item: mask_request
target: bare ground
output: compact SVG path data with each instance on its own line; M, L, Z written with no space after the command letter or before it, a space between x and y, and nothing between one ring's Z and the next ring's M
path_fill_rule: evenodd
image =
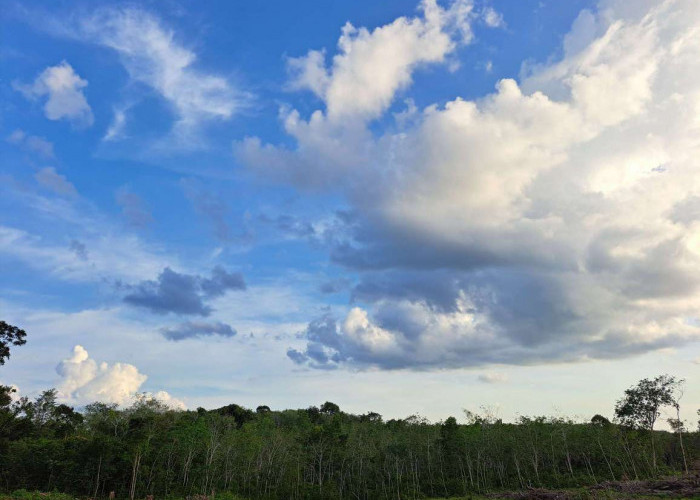
M687 475L686 476L668 477L655 480L633 481L612 481L604 482L594 486L573 491L569 490L530 489L525 491L489 495L488 498L497 499L565 500L614 499L618 500L625 499L652 499L656 498L675 499L700 499L700 475Z

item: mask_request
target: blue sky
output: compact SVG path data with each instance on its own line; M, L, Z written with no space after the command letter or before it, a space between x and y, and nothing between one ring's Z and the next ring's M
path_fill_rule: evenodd
M56 385L63 399L78 406L96 398L126 404L137 390L192 408L237 402L248 406L301 407L331 399L349 410L403 416L417 411L435 420L486 404L511 419L518 413L610 413L615 397L639 378L667 371L688 379L688 405L700 406L698 306L700 302L700 177L697 171L700 49L693 31L700 23L700 8L692 1L529 1L428 0L380 2L151 2L10 2L2 15L0 261L3 271L0 306L4 318L27 329L30 339L3 368L2 379L29 395Z

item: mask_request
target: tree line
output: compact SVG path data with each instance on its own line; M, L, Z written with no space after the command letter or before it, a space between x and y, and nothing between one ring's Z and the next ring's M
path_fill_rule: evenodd
M252 499L409 499L450 496L534 487L559 488L583 486L609 480L642 479L687 471L690 463L700 456L700 431L688 427L679 417L683 381L666 375L644 380L627 390L616 406L612 422L599 414L586 423L556 417L523 417L509 424L484 411L477 413L465 411L462 424L452 417L434 424L418 416L387 420L374 411L359 415L347 413L331 402L303 409L275 411L264 405L252 410L233 404L211 410L176 411L143 394L128 408L96 402L78 410L57 401L56 390L47 390L35 399L17 398L10 387L0 387L0 491L11 491L20 488L63 492L85 497L142 498L148 496L236 495ZM669 410L672 432L655 430L664 409Z

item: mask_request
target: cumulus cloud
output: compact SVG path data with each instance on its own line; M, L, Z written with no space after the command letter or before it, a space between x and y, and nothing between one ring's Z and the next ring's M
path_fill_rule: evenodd
M58 173L54 167L44 167L35 173L34 176L35 180L43 187L57 194L64 196L77 196L77 191L74 185L68 181L66 177Z
M115 363L97 362L90 357L86 349L80 345L76 345L73 350L72 355L59 363L56 370L61 379L58 387L59 395L62 399L74 404L84 404L97 401L107 403L115 403L119 405L127 405L134 402L139 396L138 391L148 377L141 373L135 366L125 363ZM184 403L163 390L152 395L147 393L147 397L153 397L173 408L185 409Z
M167 267L162 271L156 280L147 280L130 287L130 291L123 299L127 304L145 308L157 314L176 313L174 314L209 316L213 309L204 302L209 299L221 296L230 290L243 290L247 287L241 273L231 273L217 265L212 271L211 278L175 272Z
M370 129L369 121L386 110L386 98L375 98L355 120L332 122L334 99L321 79L316 88L326 107L304 121L296 110L284 114L284 128L299 146L289 150L250 139L238 145L237 154L254 169L272 173L303 188L340 187L357 215L347 238L333 243L331 259L360 273L353 309L320 336L313 321L305 333L307 349L289 351L292 360L317 366L343 365L420 368L622 357L700 339L697 312L700 301L700 229L695 200L700 195L696 159L700 154L700 43L696 35L700 6L691 0L649 2L630 8L626 1L604 0L596 11L583 11L565 39L562 59L525 67L522 79L499 80L494 92L474 101L457 97L443 105L431 105L383 130ZM378 96L393 95L382 82L363 92ZM325 71L329 80L341 77L334 71Z
M205 296L210 297L218 297L230 290L246 290L246 284L242 273L230 273L220 266L217 266L212 269L211 278L203 278L199 280L201 288Z
M84 89L88 84L87 80L82 79L66 61L62 61L59 65L47 67L31 84L13 83L14 88L19 91L27 98L33 100L46 98L44 105L44 112L46 117L51 120L58 120L65 119L79 126L90 126L93 122L93 115L84 93Z
M456 0L443 8L434 0L425 0L420 5L420 15L411 18L401 17L390 23L372 30L347 23L342 29L338 44L338 52L326 68L324 51L311 51L305 56L289 59L290 88L311 90L324 102L325 109L316 111L306 121L297 110L284 108L280 112L285 131L298 142L298 149L292 150L262 144L258 138L248 138L235 144L236 155L243 161L276 179L288 179L301 186L327 186L337 182L352 182L343 175L359 168L374 168L376 145L365 124L385 113L399 92L409 87L414 72L427 64L446 64L459 45L472 41L471 23L474 19L473 4L470 0Z
M191 338L214 336L228 337L232 337L237 334L236 330L227 324L219 322L184 322L174 326L161 328L160 332L166 339L174 341L179 341Z
M363 27L357 28L348 22L343 28L338 44L339 53L333 57L331 69L325 68L324 52L310 51L306 56L289 59L289 67L292 75L291 86L298 89L306 88L314 92L325 102L327 115L331 121L356 117L371 118L379 116L391 103L396 92L410 84L412 73L418 65L444 62L446 56L453 51L459 42L466 43L472 39L470 23L473 7L469 0L456 0L447 8L441 8L435 0L424 0L420 6L422 16L411 18L401 17L389 24L370 30Z
M233 86L226 78L196 68L197 55L178 41L175 32L152 13L136 7L111 8L99 8L90 15L80 18L75 29L64 29L62 33L105 46L117 52L131 79L156 91L170 104L176 116L174 132L184 141L190 141L200 125L209 121L228 120L249 102L250 97ZM105 138L111 140L118 139L127 119L122 109L115 112L115 120Z

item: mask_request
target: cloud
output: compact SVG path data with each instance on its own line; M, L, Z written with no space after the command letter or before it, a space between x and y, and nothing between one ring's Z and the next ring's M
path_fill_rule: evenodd
M45 159L52 159L55 157L52 143L41 137L31 135L27 135L22 129L15 129L6 139L9 143L16 145L25 150L36 154Z
M690 0L654 2L632 10L626 1L605 0L599 10L582 12L565 40L562 58L540 65L525 64L521 80L502 79L493 92L473 101L459 97L411 112L411 119L379 126L368 122L384 114L397 86L366 81L368 99L353 119L334 121L344 108L327 90L342 72L325 71L329 82L306 75L303 86L317 92L326 106L304 121L297 111L283 112L283 126L297 148L265 145L253 137L237 145L236 153L252 169L304 189L339 189L356 216L341 239L331 241L331 260L360 274L350 313L333 318L333 332L319 336L312 321L305 333L307 349L290 351L291 359L318 367L341 366L418 369L617 358L696 341L700 338L700 219L696 217L697 167L695 160L700 154L700 43L694 34L700 19L700 5ZM315 55L306 63L318 65L325 58Z
M183 315L192 315L209 316L213 309L206 304L205 300L221 296L230 290L244 290L246 286L243 276L239 273L230 273L218 265L212 271L212 278L207 278L197 275L191 275L178 273L167 267L161 272L156 281L149 280L130 287L131 291L123 299L127 304L145 308L154 313L161 314L173 313Z
M315 368L326 369L331 369L336 367L339 362L343 361L343 354L341 350L342 337L338 333L335 319L330 314L326 314L310 323L309 324L302 336L308 340L305 350L301 351L291 348L287 350L287 356L296 364L302 365L307 364Z
M300 238L304 239L316 236L316 230L311 222L303 220L291 214L281 214L273 217L263 214L257 218L262 223L271 225L284 236L292 238Z
M177 341L193 338L212 336L231 337L235 336L237 333L230 325L219 322L184 322L171 327L165 327L160 329L161 334L168 340Z
M199 127L206 122L228 120L250 103L250 96L236 88L225 78L196 68L197 55L178 41L175 32L152 13L136 7L114 8L97 8L92 14L79 19L76 26L66 27L58 32L67 36L72 36L107 47L117 52L131 79L154 90L169 103L176 117L174 132L187 145L192 145ZM112 141L118 138L125 122L124 112L115 111L115 120L105 138Z
M151 248L133 235L115 233L102 220L97 221L84 217L75 221L82 230L80 243L88 245L82 241L89 242L90 248L87 260L64 242L54 244L47 240L46 235L39 235L9 226L0 226L0 253L54 278L58 278L70 282L88 282L97 283L141 280L144 275L152 275L162 269L164 261L176 266L177 260L165 254L159 248ZM58 211L56 204L49 204L46 208L47 212L54 216ZM67 230L75 234L75 226L69 225Z
M476 17L471 0L455 0L443 9L435 0L426 0L420 3L420 15L412 18L401 17L388 24L373 29L357 28L348 22L342 29L338 44L338 53L332 57L330 67L326 67L324 51L309 51L306 56L288 59L290 76L289 89L311 89L323 102L326 109L313 112L308 120L303 119L298 111L284 107L279 111L285 131L299 143L296 150L262 144L258 138L250 137L234 144L234 151L238 158L264 175L279 180L289 180L302 187L333 187L339 182L353 182L345 174L363 169L371 170L376 167L377 146L366 124L383 115L391 105L399 92L410 86L414 72L427 65L446 63L460 45L468 44L473 38L471 24Z
M212 310L203 303L198 281L196 276L177 273L166 267L161 273L156 281L144 281L134 287L133 291L124 297L124 301L129 304L149 309L153 312L161 314L172 312L180 314L190 314L208 316Z
M130 226L137 228L143 228L149 226L153 221L153 217L144 200L139 196L133 192L129 191L127 187L121 187L116 191L115 196L116 201L122 210L122 215L126 220Z
M34 174L34 177L41 186L58 194L64 196L77 196L77 191L74 185L66 179L67 178L57 172L54 167L46 167L41 169Z
M126 127L126 108L115 108L114 111L113 119L103 138L104 141L116 141L122 139L125 135L124 131Z
M375 118L388 108L397 92L410 84L412 73L419 65L444 62L446 56L456 49L457 43L466 43L473 39L470 24L473 6L469 0L456 0L446 9L441 8L435 0L424 0L420 6L423 16L412 18L400 17L391 23L374 29L357 28L348 22L343 28L338 43L339 53L333 57L331 69L325 69L324 52L311 51L304 57L289 59L289 66L292 76L291 87L298 89L306 88L317 94L325 103L329 120L334 121L356 117Z
M152 399L157 401L163 404L171 409L178 410L186 410L187 408L186 404L181 400L173 396L166 391L161 390L154 393L147 392L140 395L148 399Z
M38 76L32 84L13 83L13 87L29 99L34 100L45 97L44 112L46 117L51 120L58 120L65 119L78 126L90 126L93 122L93 113L82 90L89 84L86 80L82 79L66 61L62 61L59 65L48 67Z
M147 378L135 366L125 363L119 363L109 364L105 362L99 363L90 358L84 347L76 345L71 356L60 362L56 369L61 378L58 388L60 398L75 404L84 404L97 401L122 405L127 405L136 399L138 391ZM157 399L174 408L185 409L184 402L170 396L166 391L159 391L153 396Z
M200 286L205 296L210 297L217 297L221 296L229 290L246 290L246 284L242 273L229 273L222 266L217 266L212 269L211 278L205 279L200 279Z
M491 28L498 28L505 27L505 22L501 13L498 12L491 7L487 7L482 10L481 14L481 18L485 25Z
M479 381L484 383L491 384L504 383L508 381L508 376L503 373L492 372L481 374L477 377Z

